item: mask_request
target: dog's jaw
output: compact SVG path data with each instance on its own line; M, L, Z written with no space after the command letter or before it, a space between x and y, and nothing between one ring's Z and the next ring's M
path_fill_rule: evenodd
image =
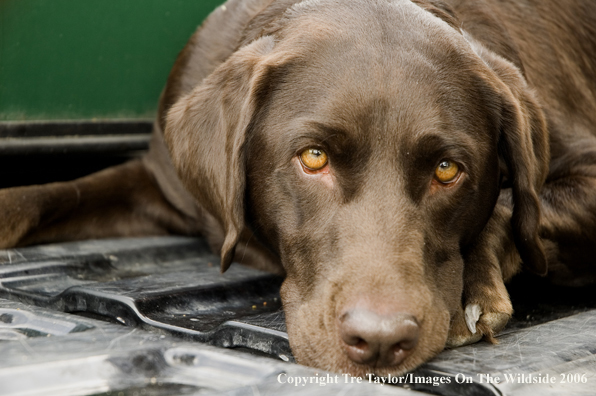
M393 365L371 364L363 364L354 361L346 351L346 347L341 338L340 331L337 326L337 315L328 311L335 311L333 296L320 295L317 299L325 299L331 303L321 306L307 302L301 304L296 302L295 295L297 291L287 279L282 288L282 299L284 303L289 339L295 357L299 363L335 372L346 373L355 376L378 375L376 376L400 375L417 367L430 359L443 350L446 340L450 322L450 314L446 309L438 310L436 306L444 306L441 301L436 301L437 305L432 309L428 309L420 324L421 332L417 345L404 360ZM320 336L327 333L327 337Z

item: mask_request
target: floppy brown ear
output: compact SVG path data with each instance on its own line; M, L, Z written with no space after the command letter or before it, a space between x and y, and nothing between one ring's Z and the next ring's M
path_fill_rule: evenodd
M540 215L540 202L538 196L546 177L548 169L549 150L547 141L546 126L543 114L535 102L529 95L525 94L518 98L517 102L505 104L502 111L502 120L500 142L500 154L507 166L509 175L512 185L513 211L511 220L514 240L524 266L530 271L543 276L547 274L548 268L546 257L539 235Z
M545 276L548 270L547 261L539 235L540 215L540 202L538 196L547 176L550 157L546 120L532 90L528 86L520 70L510 62L475 43L473 48L498 76L501 83L499 88L502 97L499 145L499 154L506 167L512 190L513 210L511 222L514 240L524 266L530 271Z
M169 149L173 163L184 185L197 200L201 206L217 219L224 229L224 241L220 252L222 273L229 267L233 258L236 245L244 226L245 160L244 147L247 131L256 111L256 92L266 69L261 62L264 56L273 49L274 42L272 37L263 37L237 51L189 94L179 100L168 112L164 137Z

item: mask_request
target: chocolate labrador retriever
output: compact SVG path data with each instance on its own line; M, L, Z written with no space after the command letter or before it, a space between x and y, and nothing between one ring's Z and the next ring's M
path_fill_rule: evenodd
M145 157L72 182L9 189L0 192L0 245L8 247L73 239L179 233L206 236L220 257L223 272L233 260L287 275L281 291L291 345L299 363L357 375L400 373L418 366L445 348L491 338L505 325L513 310L504 283L523 268L565 284L581 284L595 280L596 202L596 7L591 0L350 0L229 0L207 19L178 57L163 93L150 149Z

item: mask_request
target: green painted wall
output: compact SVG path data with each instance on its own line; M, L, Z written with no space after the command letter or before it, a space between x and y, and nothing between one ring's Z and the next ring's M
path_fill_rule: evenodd
M149 119L154 116L159 95L176 56L201 21L224 0L0 0L0 121L54 120L61 119Z

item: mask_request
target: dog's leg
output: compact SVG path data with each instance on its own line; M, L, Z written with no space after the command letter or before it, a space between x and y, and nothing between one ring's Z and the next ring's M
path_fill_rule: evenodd
M0 190L0 248L4 248L50 242L122 236L134 236L161 235L171 233L191 234L196 232L196 222L176 210L164 197L152 175L146 168L141 160L134 160L73 181Z
M479 237L476 244L469 250L465 257L463 302L462 306L456 313L452 321L447 346L452 347L464 345L478 341L484 337L489 341L494 342L493 336L505 326L513 312L512 306L505 285L505 280L509 280L521 268L520 259L511 236L511 209L500 201L497 205L489 222Z
M541 207L540 237L545 248L548 264L548 278L552 283L570 286L581 286L596 282L596 260L593 253L596 245L596 143L584 140L564 149L559 145L551 162L550 174L539 195ZM503 328L512 312L511 304L504 283L522 268L520 259L511 237L510 217L512 204L509 192L505 191L501 196L492 218L480 237L479 242L467 256L464 277L463 307L454 315L448 343L450 347L476 342L484 336L491 341L494 334Z

